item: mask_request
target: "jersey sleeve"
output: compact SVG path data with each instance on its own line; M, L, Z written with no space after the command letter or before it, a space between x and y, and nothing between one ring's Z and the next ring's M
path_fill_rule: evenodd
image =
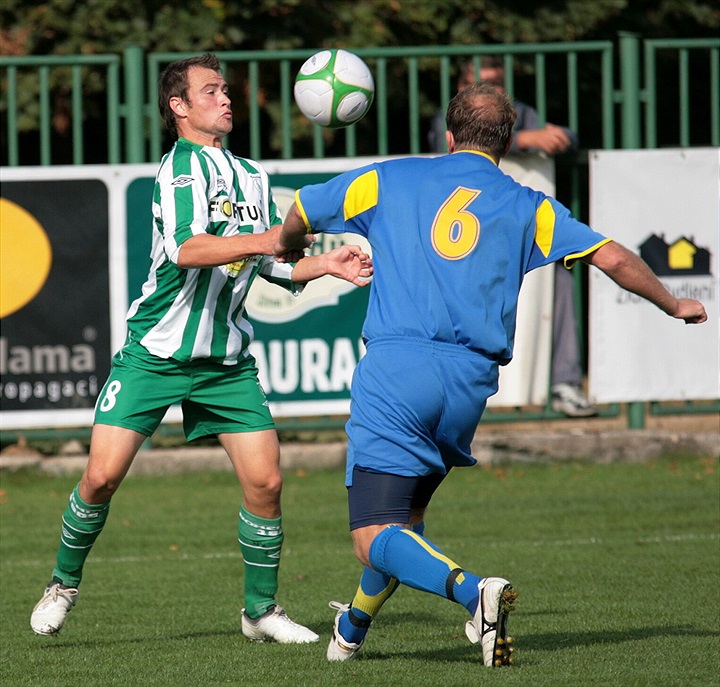
M368 165L339 175L321 184L305 186L296 193L296 203L306 225L313 232L340 233L351 232L367 237L367 232L377 207L379 192L378 172L375 165Z
M161 234L165 253L172 262L177 264L180 248L183 243L194 235L206 233L208 222L208 174L198 155L188 148L176 147L172 154L168 156L158 173L155 191L155 210L156 224Z
M283 288L295 296L299 295L304 289L305 284L293 282L291 278L292 272L294 267L294 263L278 263L273 256L262 256L260 267L258 274L267 281Z
M535 217L535 238L527 271L561 260L569 268L579 259L592 252L611 240L574 218L567 209L555 199L545 196L537 207Z

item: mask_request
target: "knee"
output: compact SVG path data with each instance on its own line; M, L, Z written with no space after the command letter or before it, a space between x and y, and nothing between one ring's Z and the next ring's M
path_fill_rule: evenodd
M244 493L244 504L248 511L260 517L269 518L280 517L281 511L282 474L278 471L274 471L260 477L256 476L252 479L241 480L241 487Z
M369 561L369 546L365 545L361 543L355 542L354 545L354 552L359 562L364 566L368 567L372 567Z
M368 526L361 527L352 531L352 535L354 551L357 558L364 566L371 567L370 558L370 550L375 537L387 526Z
M121 482L121 478L114 478L106 473L102 469L95 468L86 470L82 477L79 490L80 496L86 503L95 504L105 503L110 500L119 487Z
M263 478L254 482L252 487L260 496L266 500L275 500L279 501L281 495L283 483L282 474L278 471L263 476Z

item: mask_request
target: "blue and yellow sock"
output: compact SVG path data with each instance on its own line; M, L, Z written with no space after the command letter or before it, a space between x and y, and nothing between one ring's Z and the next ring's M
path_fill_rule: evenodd
M76 587L81 583L84 563L91 549L105 524L109 510L110 502L99 504L88 504L79 496L79 483L73 490L69 498L67 506L62 518L62 526L61 539L57 555L57 563L53 573L53 579L69 587Z
M358 644L364 640L372 620L380 610L383 605L399 586L399 581L395 578L367 567L363 571L359 585L350 607L350 612L341 616L338 626L340 633L345 640ZM413 532L422 535L425 528L424 523L420 523L412 527Z
M390 526L376 536L370 548L369 559L374 569L397 579L401 583L419 590L429 592L457 602L462 605L474 616L479 600L478 585L481 579L475 575L464 570L440 551L436 546L416 533L399 526Z

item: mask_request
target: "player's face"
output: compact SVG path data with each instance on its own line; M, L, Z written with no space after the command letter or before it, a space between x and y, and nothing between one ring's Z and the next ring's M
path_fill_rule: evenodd
M188 89L187 100L178 100L178 131L179 135L201 145L221 146L221 139L232 130L232 113L227 84L222 76L213 70L201 67L191 67L188 72Z

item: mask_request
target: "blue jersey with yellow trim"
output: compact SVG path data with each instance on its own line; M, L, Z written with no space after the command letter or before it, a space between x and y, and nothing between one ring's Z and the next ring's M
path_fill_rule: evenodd
M566 266L610 240L573 218L567 209L553 198L523 186L501 171L490 157L474 151L463 151L434 158L405 158L377 163L344 173L324 183L302 188L296 195L301 214L313 232L356 233L367 238L372 248L374 274L363 333L368 339L391 336L412 337L466 346L504 364L512 358L518 296L524 275L531 270L565 258Z

